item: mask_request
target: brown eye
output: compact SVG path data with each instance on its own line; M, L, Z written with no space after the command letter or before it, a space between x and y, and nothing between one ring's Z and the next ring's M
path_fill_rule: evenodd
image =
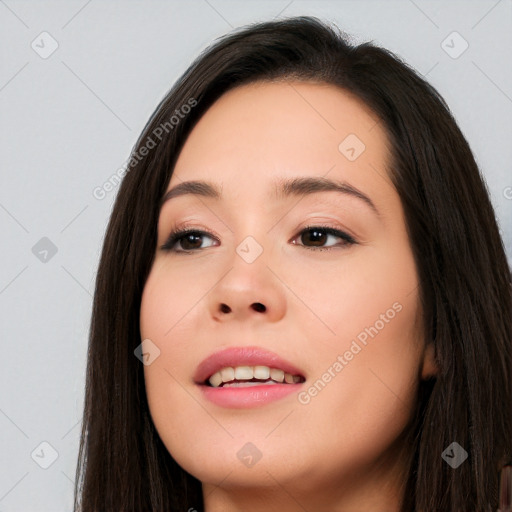
M201 244L203 238L215 239L212 236L205 232L196 230L182 230L171 233L168 240L161 248L162 250L171 252L192 252L203 248Z
M318 226L309 226L300 232L297 238L299 238L302 246L312 249L316 248L323 249L330 249L336 246L348 246L356 243L356 241L348 234L333 228ZM329 238L338 238L343 241L340 243L327 246L323 245L328 242Z
M191 232L180 237L178 240L182 249L187 250L191 250L195 249L200 248L201 245L202 235Z
M307 241L310 241L313 245L317 246L321 246L326 242L328 235L324 232L326 231L314 228L302 232L301 236L301 240L305 245Z

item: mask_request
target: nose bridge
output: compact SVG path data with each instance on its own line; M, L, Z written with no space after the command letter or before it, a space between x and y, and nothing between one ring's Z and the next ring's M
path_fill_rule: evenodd
M250 274L255 267L261 272L268 272L266 266L271 264L269 259L272 252L271 237L269 234L268 219L262 213L261 201L253 201L244 203L244 214L232 219L231 228L234 234L234 254L232 255L231 264L241 268Z

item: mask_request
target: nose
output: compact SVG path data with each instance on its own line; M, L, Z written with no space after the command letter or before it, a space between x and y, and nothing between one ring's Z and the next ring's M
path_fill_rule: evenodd
M277 322L284 316L286 309L286 297L283 282L278 279L276 269L272 269L268 266L268 262L261 256L253 262L247 263L237 253L231 261L232 265L209 294L209 305L211 317L218 322L228 322L235 321L239 322L254 321Z

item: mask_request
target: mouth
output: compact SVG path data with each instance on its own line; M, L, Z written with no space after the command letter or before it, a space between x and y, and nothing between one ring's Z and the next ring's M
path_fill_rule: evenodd
M198 366L194 380L208 400L222 407L235 408L245 408L258 406L284 397L294 392L298 392L306 380L305 373L289 362L272 352L256 347L232 347L213 354L207 358Z

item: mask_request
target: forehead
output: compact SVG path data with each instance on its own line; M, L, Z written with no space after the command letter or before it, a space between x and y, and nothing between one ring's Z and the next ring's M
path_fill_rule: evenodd
M348 181L356 187L371 187L370 181L387 179L385 169L388 158L388 144L386 135L376 116L366 105L349 93L335 86L321 83L290 81L275 82L258 82L238 87L224 94L206 111L189 135L179 155L168 189L185 180L200 180L215 181L222 185L223 193L234 195L249 188L253 195L263 194L267 199L276 189L275 180L307 176L325 177L339 181Z

